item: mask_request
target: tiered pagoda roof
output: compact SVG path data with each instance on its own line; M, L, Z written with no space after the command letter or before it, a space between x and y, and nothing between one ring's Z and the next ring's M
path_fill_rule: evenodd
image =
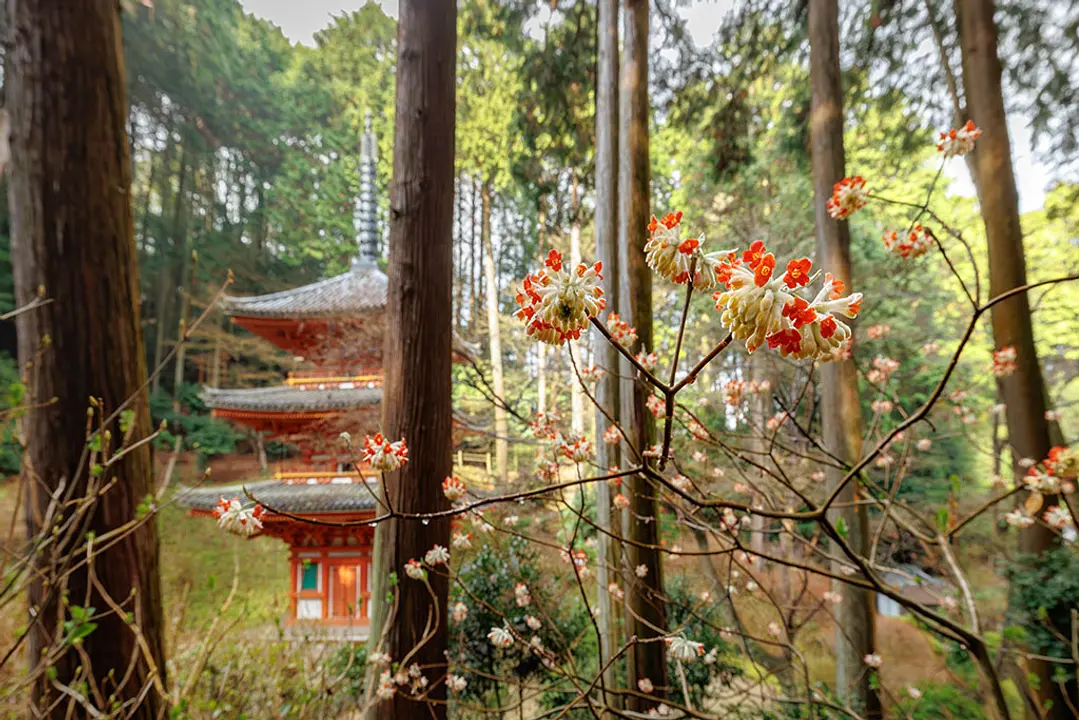
M337 317L350 317L384 309L387 298L388 278L373 262L357 261L348 272L297 288L256 296L225 296L221 301L220 306L223 312L237 320L241 318L310 319L325 319Z
M202 513L211 513L221 497L238 497L246 501L245 490L253 497L271 507L299 515L372 511L376 506L373 493L377 491L376 485L370 482L366 488L359 479L343 476L341 482L328 482L265 480L244 484L205 486L185 489L180 497L191 510Z
M382 387L342 387L352 383L341 383L336 386L323 389L291 385L285 385L248 389L228 389L204 388L201 397L206 406L223 416L229 411L272 412L336 412L377 406L381 403Z

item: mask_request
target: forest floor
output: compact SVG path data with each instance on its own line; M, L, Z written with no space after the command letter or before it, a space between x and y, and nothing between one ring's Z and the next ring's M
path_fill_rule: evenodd
M266 539L248 540L218 531L210 518L188 516L187 509L172 501L162 508L159 523L163 593L170 648L184 656L208 633L216 618L220 617L215 632L230 631L253 640L279 636L280 624L288 609L288 549L283 543ZM884 686L894 693L905 693L907 687L932 682L949 683L945 649L908 619L877 616L878 649L885 661L881 671ZM826 612L818 612L799 632L795 643L806 661L810 681L830 681L834 672L834 625ZM224 484L260 476L256 460L251 456L229 456L211 461L211 483ZM751 634L767 638L767 624L777 619L768 605L743 592L735 598L739 614ZM0 542L5 542L16 505L17 479L0 480ZM14 603L0 610L0 637L11 637L24 620L24 604ZM197 483L203 472L191 456L180 459L173 482ZM828 588L825 579L813 577L808 590L818 598ZM698 565L683 559L669 571L694 573ZM993 573L989 562L971 559L972 571ZM774 589L781 583L777 575L761 574L761 583ZM238 590L225 613L220 612L235 581ZM14 526L17 538L22 531L20 518ZM157 458L163 470L165 458Z

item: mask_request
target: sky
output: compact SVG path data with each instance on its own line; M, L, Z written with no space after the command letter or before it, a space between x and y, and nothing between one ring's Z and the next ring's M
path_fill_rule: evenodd
M291 41L312 46L315 32L330 24L332 17L359 9L368 0L240 0L245 9L278 25ZM1042 206L1051 172L1049 168L1038 163L1032 154L1030 133L1026 121L1013 115L1008 125L1013 147L1013 157L1019 190L1020 208L1022 212L1037 210ZM697 0L678 10L686 18L689 31L697 45L707 46L734 0ZM953 181L948 193L965 197L974 195L974 188L962 160L957 158L949 162L944 174ZM398 0L376 0L387 14L396 19L398 13Z

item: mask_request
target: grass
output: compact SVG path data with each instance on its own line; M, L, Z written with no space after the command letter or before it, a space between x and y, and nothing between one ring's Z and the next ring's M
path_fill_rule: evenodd
M243 617L245 629L282 619L288 609L288 584L289 574L288 547L282 542L272 538L245 539L220 531L211 518L188 516L185 509L174 503L162 509L159 521L162 567L161 579L166 616L172 625L183 619L181 635L202 633L218 614L230 591L235 577L238 589L225 619Z
M239 587L224 622L242 617L244 628L256 628L260 625L271 625L284 617L288 609L288 547L282 542L272 538L243 539L220 531L211 518L188 516L186 508L170 502L162 508L158 519L161 559L161 580L165 614L170 631L180 629L178 640L203 634L219 612L230 591L235 575ZM0 482L0 530L5 540L16 505L17 479ZM24 602L15 602L0 611L0 636L11 637L13 629L23 624L26 610ZM20 518L16 520L16 536L22 535Z

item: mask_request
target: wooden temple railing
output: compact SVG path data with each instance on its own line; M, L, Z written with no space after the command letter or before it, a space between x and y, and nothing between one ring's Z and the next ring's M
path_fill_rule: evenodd
M273 473L273 479L282 480L309 479L331 479L339 477L362 477L361 473L355 470L335 472L331 471L280 471Z
M294 387L316 385L339 386L343 384L357 387L382 386L382 374L374 374L352 375L346 374L328 375L325 370L312 370L308 371L291 371L286 379L286 385Z

